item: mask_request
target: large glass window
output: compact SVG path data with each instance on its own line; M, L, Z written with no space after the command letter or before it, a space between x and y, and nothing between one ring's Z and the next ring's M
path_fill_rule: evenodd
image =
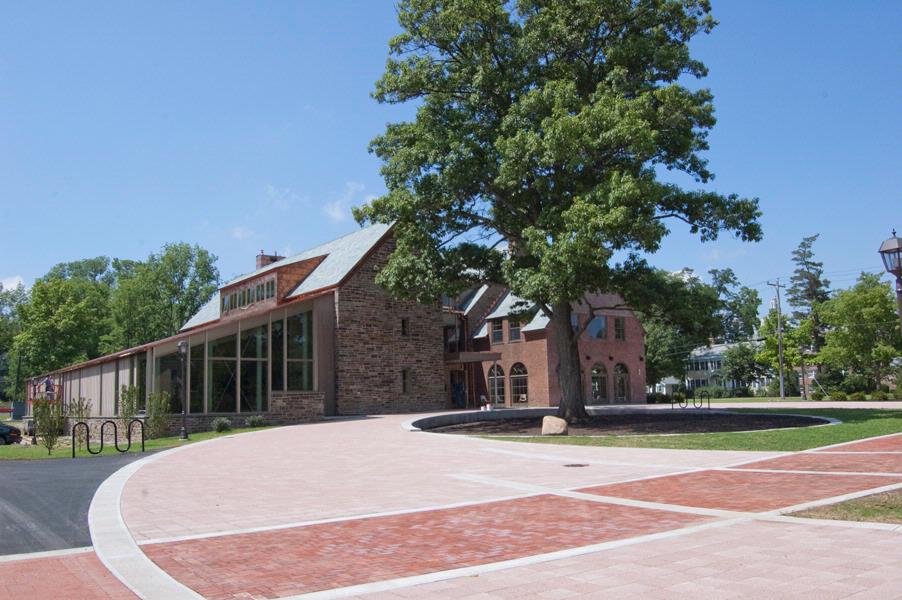
M597 363L592 367L591 376L591 400L593 404L599 404L608 402L608 379L606 367L602 363Z
M203 396L204 382L204 348L203 344L199 344L190 348L190 368L189 413L204 413L204 400Z
M313 378L313 364L312 311L302 313L290 316L286 319L286 347L287 351L286 362L286 374L287 390L298 391L312 390L314 385Z
M181 362L179 353L177 351L172 353L155 357L155 384L154 388L156 392L166 392L170 394L170 412L174 414L181 412L181 391L180 378Z
M516 403L528 403L528 375L526 367L521 363L516 363L511 367L510 376L510 381L512 397L512 401Z
M237 342L235 333L208 342L208 355L207 386L208 390L207 411L217 413L222 412L227 413L236 412L237 408Z
M284 391L284 325L282 320L271 322L272 354L271 367L272 389L275 391Z
M241 332L241 380L240 411L245 412L256 412L268 410L268 388L267 367L268 345L267 332L268 326L265 324L260 326L247 329Z
M488 383L489 399L492 404L505 404L505 378L503 369L498 365L494 365L489 369L488 376Z
M596 316L588 323L587 330L588 334L591 338L600 339L607 339L607 318L604 316Z
M625 365L618 363L614 369L614 385L615 401L619 403L630 401L630 385L628 369Z

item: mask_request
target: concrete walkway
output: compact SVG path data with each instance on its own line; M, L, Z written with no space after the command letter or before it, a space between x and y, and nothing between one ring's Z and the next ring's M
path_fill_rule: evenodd
M78 579L79 598L197 598L356 597L405 598L750 598L902 598L902 532L897 527L797 519L780 515L800 508L902 486L902 434L805 453L717 452L519 444L403 430L406 415L284 427L187 446L126 467L102 485L91 507L92 534L99 564L92 553L34 559L4 566L54 564L54 569L91 574L94 587ZM80 572L66 561L80 561Z

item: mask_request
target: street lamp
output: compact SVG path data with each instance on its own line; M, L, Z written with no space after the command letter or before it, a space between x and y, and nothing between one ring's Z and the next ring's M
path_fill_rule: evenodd
M896 280L895 286L900 324L902 328L902 238L897 237L895 229L892 232L893 236L882 243L879 252L883 261L886 271L895 276Z
M180 340L177 344L180 360L180 375L179 379L181 406L181 427L179 435L179 439L183 441L188 439L186 424L186 406L185 402L187 389L186 391L186 367L188 348L188 340Z

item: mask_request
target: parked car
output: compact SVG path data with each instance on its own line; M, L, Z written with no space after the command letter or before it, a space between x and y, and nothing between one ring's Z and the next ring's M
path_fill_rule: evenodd
M21 432L19 428L0 422L0 445L19 443L21 440Z

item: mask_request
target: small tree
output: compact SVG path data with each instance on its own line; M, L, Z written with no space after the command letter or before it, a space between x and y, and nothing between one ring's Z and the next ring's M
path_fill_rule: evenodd
M66 416L65 412L60 402L43 398L39 398L34 401L33 405L34 425L36 434L40 440L42 445L48 450L48 455L52 454L53 449L57 446L65 424Z
M724 353L720 373L723 380L735 380L741 387L746 388L764 372L764 368L756 359L756 351L751 345L741 343L727 349Z
M147 437L151 439L161 437L167 432L169 423L170 413L171 395L165 391L152 393L148 398L145 423L147 431Z
M79 397L79 398L70 400L68 407L68 415L77 422L86 420L90 415L92 404L91 400ZM76 432L75 440L77 449L81 449L85 446L86 442L87 433L85 429L80 427Z
M136 386L122 386L120 390L119 409L119 429L122 430L127 437L130 424L136 416L140 405L139 390Z

